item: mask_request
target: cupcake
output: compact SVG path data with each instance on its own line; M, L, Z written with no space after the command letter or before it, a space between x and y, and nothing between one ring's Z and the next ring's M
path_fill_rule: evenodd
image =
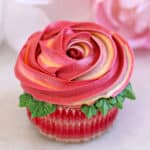
M112 32L94 23L86 22L79 22L59 21L49 25L42 31L37 32L31 35L21 50L16 62L15 71L16 77L19 79L24 92L20 96L19 106L26 108L29 120L39 129L41 133L53 139L66 142L77 142L86 141L100 135L111 126L117 115L118 109L122 109L125 98L133 100L136 98L130 83L130 79L133 69L134 61L133 52L126 41L121 36L114 32Z

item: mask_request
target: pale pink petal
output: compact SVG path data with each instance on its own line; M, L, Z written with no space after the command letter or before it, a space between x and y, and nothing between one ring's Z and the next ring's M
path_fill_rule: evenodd
M137 48L141 47L150 48L149 40L150 38L150 19L149 15L150 11L150 1L148 0L101 0L94 0L93 3L93 7L94 17L97 23L101 24L110 29L118 32L124 36L129 42L130 44L133 48Z

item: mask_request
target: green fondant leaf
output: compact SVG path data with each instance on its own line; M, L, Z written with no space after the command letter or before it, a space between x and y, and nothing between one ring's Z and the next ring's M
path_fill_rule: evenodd
M39 101L35 99L30 95L25 93L26 94L22 94L20 97L20 101L19 106L22 107L28 107L31 113L31 115L34 119L34 117L38 117L45 116L54 112L55 112L56 108L56 105L51 104L44 102Z
M124 108L123 107L124 98L121 96L120 95L116 96L115 100L116 98L116 102L115 106L119 108L120 109Z
M111 98L110 97L109 102L111 105L115 105L117 103L116 98Z
M106 99L102 98L98 100L97 100L95 104L95 105L97 108L101 108L103 105L103 101Z
M82 112L86 115L88 119L92 118L95 114L96 116L97 111L95 107L94 106L94 105L91 106L83 105L81 109Z
M20 99L19 106L22 107L27 107L28 106L30 101L32 100L32 96L26 93L21 95L20 94L19 99Z
M112 106L107 99L101 98L103 99L98 100L95 105L96 105L97 109L105 116L107 113L112 107Z
M122 93L123 93L123 96L132 100L135 100L136 98L136 97L132 88L131 84L129 83L128 85Z
M32 107L32 117L38 117L45 116L54 112L55 112L56 108L56 107L57 106L53 105L43 102L36 102L36 104L34 104L34 110Z
M103 101L103 106L101 110L101 113L105 116L107 113L109 109L109 107L106 101L107 100Z

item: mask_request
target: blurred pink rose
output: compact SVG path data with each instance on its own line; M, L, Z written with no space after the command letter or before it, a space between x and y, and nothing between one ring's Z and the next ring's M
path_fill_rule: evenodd
M150 48L150 0L94 0L93 11L94 11L94 15L96 22L105 26L106 27L116 31L123 35L129 42L132 47L135 48L139 48L143 47L146 48Z

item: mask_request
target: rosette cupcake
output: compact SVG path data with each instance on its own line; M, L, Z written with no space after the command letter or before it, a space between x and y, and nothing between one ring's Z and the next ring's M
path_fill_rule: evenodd
M130 83L130 78L132 73L134 62L133 53L126 41L120 36L118 34L105 29L97 24L88 22L78 22L60 21L49 25L42 31L34 33L27 41L20 52L16 62L15 71L16 77L20 80L24 93L20 97L19 107L27 107L27 113L30 120L40 131L43 134L54 139L67 142L79 142L88 140L101 134L110 127L117 115L118 109L123 107L124 98L132 99L136 99Z

